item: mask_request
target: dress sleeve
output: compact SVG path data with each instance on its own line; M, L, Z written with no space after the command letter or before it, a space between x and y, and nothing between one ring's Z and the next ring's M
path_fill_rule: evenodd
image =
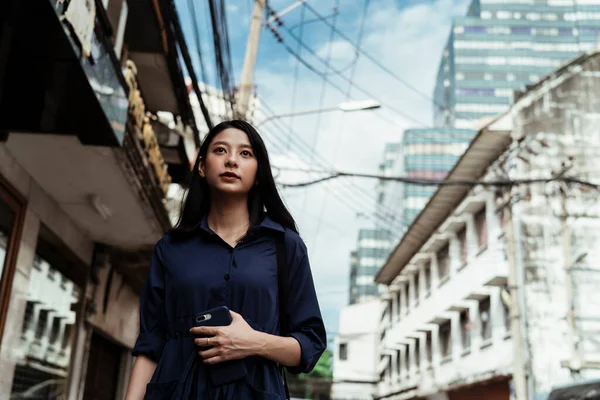
M288 306L287 310L289 323L288 328L289 335L299 342L301 349L301 361L299 365L294 367L287 367L288 372L295 374L311 372L326 348L327 337L315 289L305 244L300 242L292 253L294 259L290 260L288 248L288 260L292 261L289 268L288 297Z
M161 242L159 241L154 248L152 256L146 284L141 297L140 308L140 332L137 340L132 352L133 356L143 355L158 363L161 357L166 342L167 322L165 304L165 277L161 254Z

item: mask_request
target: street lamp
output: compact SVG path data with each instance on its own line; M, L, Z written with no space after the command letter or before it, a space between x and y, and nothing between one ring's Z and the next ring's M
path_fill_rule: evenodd
M285 114L273 115L266 118L255 125L257 128L271 120L288 117L315 114L319 113L336 111L351 112L377 109L381 107L380 103L374 100L368 99L370 100L351 101L340 103L337 107L309 110Z

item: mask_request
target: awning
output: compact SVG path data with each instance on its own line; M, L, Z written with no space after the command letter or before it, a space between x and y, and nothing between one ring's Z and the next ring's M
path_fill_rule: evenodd
M390 284L395 278L430 239L442 224L469 193L472 187L471 185L442 185L433 195L426 206L409 228L397 246L392 252L386 263L377 274L375 281L381 284ZM474 138L469 147L448 175L447 180L476 180L481 178L485 173L489 165L505 151L510 143L511 120L509 115L503 115L480 131L478 135Z

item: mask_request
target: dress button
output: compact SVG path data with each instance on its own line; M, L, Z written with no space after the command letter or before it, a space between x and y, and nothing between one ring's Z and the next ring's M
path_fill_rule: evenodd
M230 278L230 274L227 273L224 275L224 278L227 282Z

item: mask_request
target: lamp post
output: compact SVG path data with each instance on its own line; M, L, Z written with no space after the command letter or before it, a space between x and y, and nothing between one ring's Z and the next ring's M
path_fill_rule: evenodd
M325 112L339 111L348 112L371 110L377 109L381 107L380 103L374 100L362 100L358 101L352 101L340 103L337 107L301 111L292 113L273 115L266 118L255 125L257 128L263 125L267 122L276 119L295 116L299 116L322 113Z

